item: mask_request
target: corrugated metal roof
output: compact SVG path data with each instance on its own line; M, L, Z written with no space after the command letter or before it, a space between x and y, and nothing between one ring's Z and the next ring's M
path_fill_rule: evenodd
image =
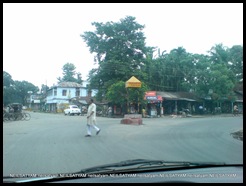
M192 93L188 92L167 92L157 91L157 93L156 94L163 97L164 99L165 101L165 99L168 100L179 100L194 101L199 101L197 100L201 99Z
M180 100L191 101L195 101L197 100L186 98L180 98Z
M157 91L156 94L163 97L165 99L177 100L180 98L175 94L177 93L165 92Z
M70 87L74 88L75 87L80 87L78 88L84 87L82 85L75 82L60 82L57 86L57 87L61 87L65 88L66 87Z
M199 97L200 96L193 94L195 93L187 92L166 92L158 91L157 90L156 95L162 96L164 99L169 100L178 100L195 101L200 101L205 98ZM237 91L236 94L236 98L237 96L236 101L239 102L243 102L243 92L238 93Z
M94 97L82 96L78 96L74 97L70 99L72 102L76 102L80 104L85 104L86 106L89 102L92 97L93 99L95 104L99 105L103 105L108 104L108 101L103 100L105 101L102 102L98 102Z

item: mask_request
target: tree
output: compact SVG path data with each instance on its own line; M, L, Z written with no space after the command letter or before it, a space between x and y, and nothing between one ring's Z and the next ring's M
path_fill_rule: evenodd
M227 65L228 63L228 54L227 49L229 48L222 45L224 44L217 44L211 48L209 52L210 53L210 57L211 63L223 63Z
M31 83L26 81L20 81L16 80L15 83L14 88L15 86L15 94L18 96L16 102L18 102L24 105L27 105L27 100L30 96L30 93L29 95L28 91L32 91L33 93L31 94L36 94L39 90L39 88Z
M211 48L210 53L209 60L210 64L211 64L209 69L210 73L209 72L210 79L209 83L212 88L214 93L218 99L219 99L233 95L233 89L235 86L242 78L243 70L242 72L243 62L243 58L242 47L238 46L234 46L231 48L226 47L221 44L218 44Z
M3 72L3 104L6 105L12 102L14 95L15 97L14 86L14 80L13 80L11 75L8 72L4 71Z
M46 95L49 88L47 85L42 84L41 87L41 93L44 95Z
M75 65L71 63L65 63L67 64L63 65L62 71L63 69L63 76L62 78L60 77L57 78L58 82L59 83L65 81L71 82L75 82L80 84L84 81L82 81L81 73L78 73L75 71L76 69ZM75 79L76 74L77 76Z
M95 22L91 24L96 27L96 32L86 32L81 36L89 48L90 52L94 54L94 62L98 63L98 67L91 70L89 74L89 79L91 88L98 89L98 96L101 100L107 94L110 86L115 84L120 81L124 82L133 75L136 76L149 86L151 90L168 91L192 91L203 97L207 95L210 89L214 90L213 99L219 99L229 95L233 95L233 87L239 82L243 82L243 59L242 46L237 45L230 48L226 47L221 44L217 44L210 48L209 55L193 54L187 52L182 46L171 50L168 55L165 50L162 53L159 49L157 55L156 59L153 54L157 47L149 47L145 46L145 38L142 32L144 26L136 23L134 17L128 16L124 19L121 19L119 23L109 22L104 24Z
M127 104L128 103L133 102L137 103L144 104L144 100L143 100L145 93L145 92L149 90L149 88L143 81L141 87L142 88L126 88L125 86L125 82L123 81L119 81L116 83L111 85L108 90L106 95L106 99L112 102L112 103L119 104L122 106Z
M243 46L239 45L235 45L230 48L229 48L227 52L228 52L228 61L229 67L234 73L235 74L237 83L243 81Z
M194 72L194 79L193 84L189 86L199 95L204 98L209 95L209 90L213 90L213 93L210 95L213 101L218 101L224 97L228 95L232 95L233 93L233 88L235 84L235 77L232 71L228 68L227 64L222 62L218 62L214 63L213 59L214 58L210 59L210 56L198 55L196 57L196 67L193 72Z
M110 86L108 90L106 95L106 99L117 104L122 104L126 102L127 98L127 92L125 86L125 82L121 81L118 82Z
M146 82L152 90L163 91L179 91L187 89L187 88L184 83L183 85L184 81L189 82L192 80L191 78L193 70L191 70L195 67L192 60L192 54L186 52L186 51L183 47L179 47L175 49L173 49L168 55L165 50L161 53L159 49L158 52L158 56L157 58L153 58L153 54L150 53L147 55L146 66L145 70L148 75L148 81Z
M17 81L13 80L10 74L4 71L3 72L3 101L4 105L7 105L11 103L17 102L22 104L25 105L27 104L27 99L30 95L29 96L28 91L32 91L34 94L38 92L39 90L39 88L31 83L26 81Z
M218 95L218 99L220 99L227 96L228 95L232 94L234 85L235 85L235 79L232 79L232 71L229 70L225 65L221 64L216 64L212 66L211 65L211 70L209 74L208 75L209 80L208 82L210 89L212 89L214 93L215 93Z
M112 22L103 23L93 22L92 25L96 27L96 32L85 32L81 36L86 43L89 48L90 52L95 54L94 61L98 64L98 68L92 69L89 75L89 80L92 87L98 89L98 94L101 94L101 97L106 94L108 89L111 85L120 81L125 81L129 79L133 75L138 77L142 80L146 78L146 73L142 70L145 63L146 53L153 49L150 47L146 47L144 34L142 31L144 26L139 24L135 21L135 17L128 16L116 23Z
M3 71L3 86L8 87L12 85L13 85L14 82L11 75L7 72L5 71Z
M160 55L155 59L149 59L147 64L149 72L149 82L150 86L152 90L177 91L192 91L203 97L207 96L210 88L214 91L214 99L220 99L229 95L233 95L233 88L240 78L242 81L242 68L243 62L242 55L242 51L240 46L233 46L231 49L223 46L222 44L213 46L210 51L210 55L192 54L186 52L184 48L180 47L176 49L171 50L170 54Z
M208 71L210 67L209 56L201 54L192 54L190 59L187 65L183 71L184 75L185 73L184 80L181 84L181 85L185 91L191 91L199 94L200 95L205 96L207 93L209 89L207 82L208 75L209 73Z
M80 72L79 72L75 75L77 75L77 82L78 84L82 84L83 82L82 77Z

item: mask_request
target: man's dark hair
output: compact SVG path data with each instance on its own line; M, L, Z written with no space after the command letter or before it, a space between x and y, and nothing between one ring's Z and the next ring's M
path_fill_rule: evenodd
M91 97L90 101L91 99L91 102L95 102L94 101Z

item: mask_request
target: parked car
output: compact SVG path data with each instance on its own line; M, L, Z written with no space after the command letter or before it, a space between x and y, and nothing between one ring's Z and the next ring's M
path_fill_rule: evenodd
M76 115L74 114L80 115L81 113L81 112L80 108L76 105L69 105L68 108L65 109L64 112L65 115Z

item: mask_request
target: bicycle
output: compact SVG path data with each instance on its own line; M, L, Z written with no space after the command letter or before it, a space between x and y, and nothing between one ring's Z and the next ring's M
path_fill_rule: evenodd
M26 120L27 121L31 119L31 115L29 113L23 112L22 115L25 121Z
M14 113L5 112L7 113L3 113L3 121L14 121L15 120Z
M9 113L5 112L7 113L3 113L3 122L6 121L10 120L9 115Z
M24 120L24 118L22 113L14 113L14 119L15 121L20 120Z

